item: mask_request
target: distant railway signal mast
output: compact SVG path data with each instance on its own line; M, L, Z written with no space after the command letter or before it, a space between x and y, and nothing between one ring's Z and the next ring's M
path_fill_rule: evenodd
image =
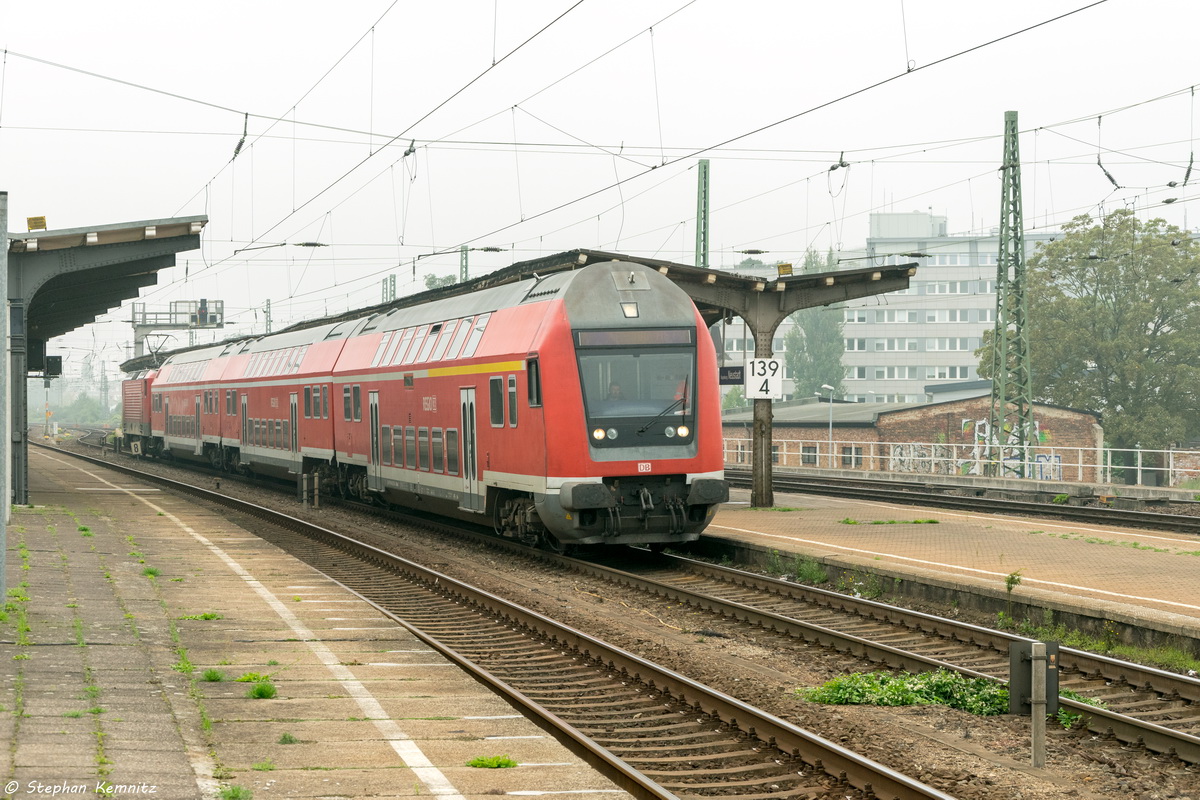
M1006 111L1002 176L1003 180L996 293L997 297L996 319L992 344L992 400L988 441L992 475L1013 474L1028 478L1030 470L1030 447L1037 441L1033 413L1031 367L1027 326L1026 273L1020 176L1019 137L1016 111Z

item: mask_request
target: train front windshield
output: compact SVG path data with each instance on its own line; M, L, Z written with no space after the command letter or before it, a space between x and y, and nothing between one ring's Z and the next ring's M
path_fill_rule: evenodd
M602 447L629 447L647 444L683 444L692 442L695 416L695 385L696 351L694 329L597 331L577 332L577 352L585 407L592 430L592 445Z

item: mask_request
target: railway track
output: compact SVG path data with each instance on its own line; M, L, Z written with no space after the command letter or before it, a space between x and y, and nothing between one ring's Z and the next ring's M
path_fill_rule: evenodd
M624 569L601 563L548 554L480 533L475 535L481 541L529 559L529 569L570 570L706 611L751 627L826 647L887 667L916 672L945 668L970 676L1007 682L1009 644L1028 638L830 591L676 556L647 557L636 565ZM1189 763L1200 764L1200 680L1071 648L1060 649L1060 687L1105 704L1104 709L1060 697L1061 706L1084 717L1090 730L1132 744L1139 744L1156 753L1172 754ZM412 523L413 517L401 514L399 518Z
M548 727L577 754L638 798L877 798L950 800L950 796L729 696L553 620L379 548L285 514L118 464L71 454L269 522L278 531L268 537L351 590Z
M1165 530L1175 533L1200 535L1200 516L1112 508L1100 506L1074 506L953 494L948 492L962 487L935 487L931 489L918 484L899 484L895 482L839 479L823 479L774 473L772 478L774 491L825 495L825 496L947 508L977 512L1029 515L1085 523ZM742 470L726 470L725 475L731 486L746 488L751 487L751 472Z

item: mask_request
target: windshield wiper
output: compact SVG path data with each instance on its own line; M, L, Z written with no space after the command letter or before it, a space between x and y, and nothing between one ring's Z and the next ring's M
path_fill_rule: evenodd
M660 419L685 402L685 398L680 398L682 399L676 400L653 418L637 431L638 436L642 434L646 431Z
M683 422L686 423L687 408L686 403L688 395L688 378L684 379L680 397L653 418L637 431L637 435L641 435L665 415L670 413L677 407L682 405L682 409Z

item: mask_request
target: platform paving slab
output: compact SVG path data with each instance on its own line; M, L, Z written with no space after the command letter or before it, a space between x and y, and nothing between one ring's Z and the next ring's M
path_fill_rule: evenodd
M135 788L141 781L157 787L159 797L209 797L219 781L262 789L261 797L355 797L429 795L428 769L414 771L403 763L390 736L419 737L418 747L438 749L430 759L474 786L495 784L457 762L464 753L493 755L514 750L516 741L538 762L572 764L570 781L544 767L522 768L521 789L552 792L570 783L599 797L625 794L574 757L407 632L308 567L214 513L165 494L73 493L73 488L102 483L97 467L75 470L57 457L33 470L31 492L58 507L29 510L9 544L9 585L27 582L25 605L34 641L23 660L11 660L12 648L0 653L0 731L17 740L0 772L24 787L92 784L101 779ZM281 693L277 700L246 699L247 683L202 681L199 675L210 665L232 678L247 672L271 673ZM179 617L208 612L221 614L221 620L184 620ZM231 568L228 558L253 575L255 585ZM382 710L396 716L381 722L363 719ZM520 735L496 747L488 735ZM284 731L301 740L295 745L278 744ZM191 535L207 536L219 553ZM148 565L160 570L154 578L143 574ZM353 696L370 693L367 706Z

